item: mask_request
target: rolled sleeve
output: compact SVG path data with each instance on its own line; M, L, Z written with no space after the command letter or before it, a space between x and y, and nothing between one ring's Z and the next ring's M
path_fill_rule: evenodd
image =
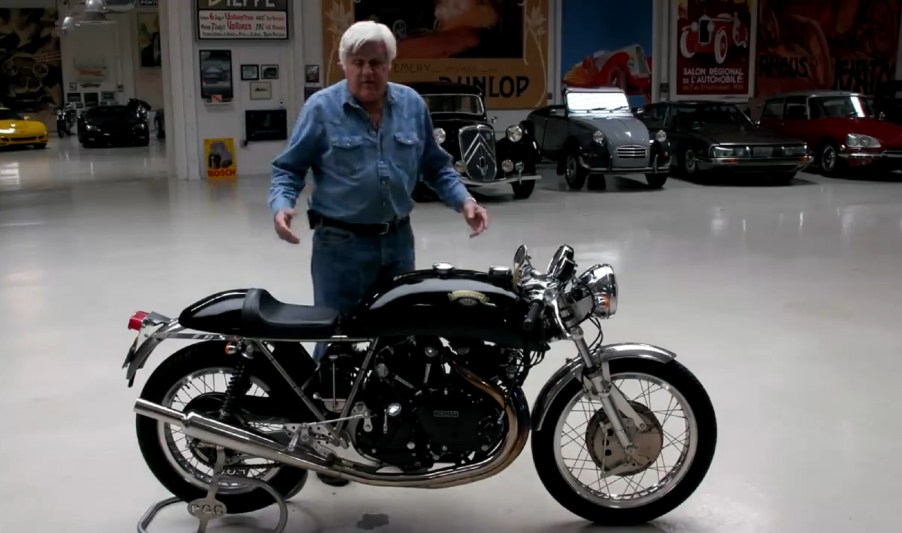
M454 169L451 156L435 140L433 136L433 122L426 106L422 105L421 112L425 141L425 147L422 159L422 172L425 182L439 197L447 206L459 211L463 208L464 204L471 196L465 185L461 181L460 174Z
M294 207L305 185L305 177L309 169L318 163L322 129L320 120L317 95L313 95L302 107L287 146L272 162L272 176L269 190L268 203L274 215L282 209Z

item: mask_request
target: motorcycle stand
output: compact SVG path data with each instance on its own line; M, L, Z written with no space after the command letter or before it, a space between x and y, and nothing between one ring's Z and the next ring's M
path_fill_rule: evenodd
M220 481L233 482L238 482L252 485L267 491L274 499L279 508L280 516L277 526L273 529L273 533L283 533L287 524L288 512L285 501L271 486L264 482L256 479L230 476L222 474L224 467L225 455L223 447L217 447L217 460L207 496L201 499L195 500L188 504L188 512L199 521L197 533L206 533L208 523L215 518L221 518L227 515L227 507L215 498ZM138 533L147 533L147 528L161 510L182 501L178 498L172 497L152 505L139 522L137 528Z

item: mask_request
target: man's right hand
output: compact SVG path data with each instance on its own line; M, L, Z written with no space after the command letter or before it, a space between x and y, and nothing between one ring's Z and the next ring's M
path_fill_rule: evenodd
M282 209L274 216L274 221L275 231L281 239L293 244L298 244L300 240L291 230L291 221L296 213L294 209Z

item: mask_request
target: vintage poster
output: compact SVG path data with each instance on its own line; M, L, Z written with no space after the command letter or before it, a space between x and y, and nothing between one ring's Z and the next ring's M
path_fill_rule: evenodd
M900 19L900 1L894 0L758 0L760 6L758 28L756 86L756 97L761 98L787 91L818 89L831 89L855 91L872 95L877 84L895 79Z
M563 86L591 88L606 86L620 87L625 91L633 107L643 106L651 102L652 83L651 74L652 61L651 54L653 31L653 0L634 0L626 3L615 0L562 0L561 65ZM619 13L616 18L609 15L613 12Z
M474 85L483 91L488 109L531 109L547 104L548 0L437 0L433 2L418 0L400 0L392 2L377 0L323 0L324 82L331 85L343 77L338 55L340 36L355 21L372 19L387 25L398 39L398 56L394 62L390 80L401 83L416 81L446 80Z
M208 138L204 140L204 151L206 171L206 178L212 180L234 178L237 176L237 163L235 155L235 146L233 138Z
M674 92L677 96L750 96L753 88L750 80L753 64L751 52L756 0L678 0L678 18L675 29L676 49Z
M221 0L196 0L198 40L285 40L289 39L288 0L268 0L264 2L237 2Z
M58 13L56 9L30 8L1 8L0 13L0 79L0 106L31 115L35 118L55 127L55 109L63 104L63 94L62 65L59 38L54 31Z
M137 46L139 54L139 66L142 68L158 68L162 66L161 38L159 15L157 12L136 12L137 34Z

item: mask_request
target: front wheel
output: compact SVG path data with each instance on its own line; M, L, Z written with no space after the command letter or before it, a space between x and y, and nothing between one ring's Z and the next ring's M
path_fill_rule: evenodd
M224 354L224 343L205 342L192 345L172 355L153 372L141 393L143 399L184 412L197 411L208 417L217 418L223 395L243 356ZM205 497L212 479L216 455L215 447L188 437L181 429L138 414L136 421L136 430L139 447L147 465L159 482L175 496L186 502ZM308 476L307 471L226 450L225 474L240 477L254 477L267 483L284 498L290 498L302 488ZM275 503L271 495L264 490L247 484L220 484L216 498L224 504L229 514L250 512L264 508ZM245 395L272 398L275 377L264 371L252 368L248 372L250 386ZM288 433L277 423L243 424L244 429L265 434L276 440L286 439Z
M542 428L535 432L531 440L534 464L542 483L557 502L573 513L594 523L611 526L628 526L642 524L668 513L687 499L698 487L709 469L716 446L717 432L715 413L707 393L692 373L676 361L664 363L638 359L623 359L610 362L612 380L649 428L643 431L634 428L627 417L625 426L637 449L632 458L622 447L600 402L589 397L578 380L572 379L552 402Z
M660 174L646 173L646 180L649 188L654 189L659 189L663 187L668 178L668 174Z
M511 184L515 199L528 199L532 194L535 188L536 182L535 180L527 180L520 182L512 182Z

